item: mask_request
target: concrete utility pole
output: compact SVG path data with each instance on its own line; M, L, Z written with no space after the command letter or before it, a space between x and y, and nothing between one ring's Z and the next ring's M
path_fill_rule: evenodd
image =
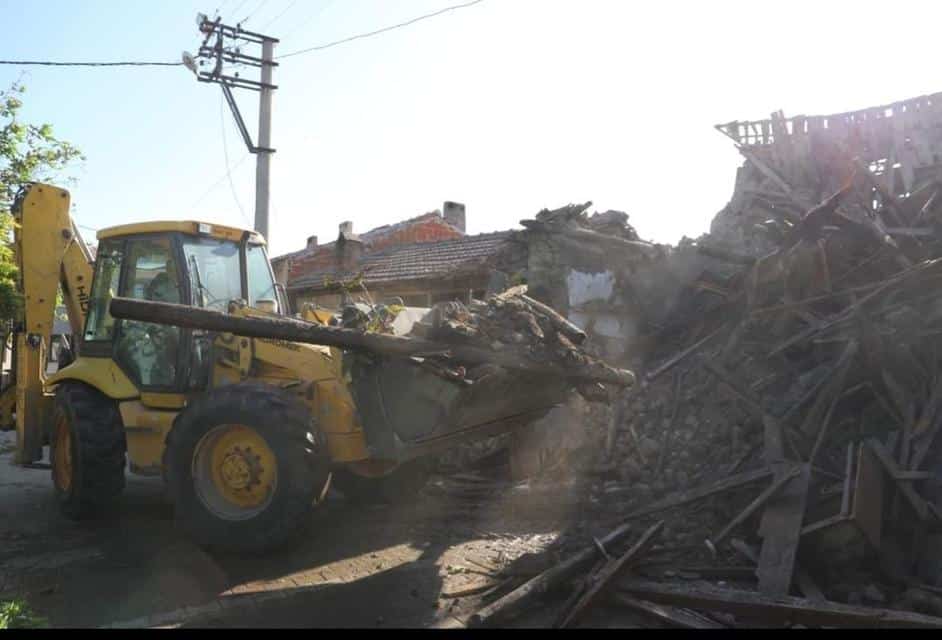
M262 150L257 154L255 228L263 237L268 238L269 221L270 185L270 166L272 150L270 150L271 136L272 100L273 91L271 87L274 61L274 42L267 38L262 45L262 55L263 65L261 71L261 78L262 88L260 93L259 114L259 146Z
M279 40L262 34L242 30L241 25L231 26L223 24L220 18L212 20L200 13L196 19L204 38L197 56L184 52L182 61L197 77L199 81L219 84L249 152L256 155L256 191L255 230L267 239L269 228L270 178L271 155L276 151L271 146L272 95L278 87L272 83L274 67L279 65L274 60L274 46ZM258 146L253 143L232 92L232 87L259 91L259 119ZM225 63L260 67L260 77L258 81L240 77L240 73L226 74L223 67ZM261 45L262 57L243 54L241 48L245 43ZM214 63L211 71L199 70L208 62ZM216 38L213 45L208 44L214 34Z

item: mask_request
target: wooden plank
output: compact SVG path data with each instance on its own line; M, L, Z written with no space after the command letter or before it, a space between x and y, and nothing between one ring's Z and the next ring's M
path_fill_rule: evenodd
M703 347L726 329L726 325L722 325L716 330L674 356L670 358L652 371L645 374L645 380L650 383L677 365Z
M901 471L893 477L897 480L910 482L913 481L923 481L932 478L933 474L929 472L919 471Z
M662 604L698 610L727 612L736 615L791 622L811 626L869 628L873 627L890 628L924 628L939 629L942 625L942 618L901 611L853 606L829 602L814 602L807 599L784 596L772 597L753 592L726 588L702 587L692 588L688 585L667 584L632 579L621 582L619 590L644 600Z
M773 476L774 472L768 467L757 470L742 473L731 476L705 487L676 492L654 503L641 508L629 514L627 518L631 520L663 511L690 503L712 495L731 490Z
M482 593L507 584L509 580L478 582L455 587L450 590L443 590L441 594L441 598L459 598Z
M942 412L938 412L934 417L931 428L919 438L918 446L913 453L908 466L910 470L915 471L921 467L933 444L938 435L938 433L942 427Z
M849 515L838 514L810 524L803 527L800 535L805 536L844 522L850 522L851 520Z
M660 476L662 472L664 463L669 449L670 440L679 417L682 404L682 387L683 374L679 372L675 372L673 376L673 380L671 400L673 405L670 419L667 428L663 430L661 445L656 467L656 475Z
M858 344L855 339L848 343L837 362L829 373L827 385L817 397L808 412L800 428L802 434L810 437L826 429L827 424L822 424L821 419L825 412L830 413L828 409L840 399L848 372L858 350Z
M762 593L773 596L786 595L792 582L798 545L800 538L811 475L810 465L803 464L799 475L790 481L774 500L769 502L764 513L758 534L763 538L758 567L759 586ZM786 467L780 467L776 473L777 478L789 471Z
M601 554L594 544L571 557L529 580L518 588L479 610L469 618L468 625L477 627L488 626L513 617L518 614L537 598L556 586L570 580L594 561ZM630 520L608 534L599 541L604 548L617 543L631 533L633 525Z
M857 472L854 493L852 519L867 538L875 550L881 550L884 496L883 471L873 452L867 447L861 446L858 453Z
M843 516L850 516L851 510L852 498L854 455L856 446L855 443L849 443L847 447L845 469L845 475L843 483L842 497L840 514Z
M911 429L905 431L904 438L904 446L899 458L900 466L906 469L918 470L927 454L942 422L938 413L939 406L942 401L942 379L938 379L935 383L929 398L918 420L913 423ZM913 443L919 441L919 446L913 451Z
M913 509L920 520L926 521L929 516L927 504L923 498L917 494L911 484L907 482L895 479L900 472L899 468L888 452L884 449L881 443L875 438L869 438L866 443L887 472L894 480L898 489L903 496Z
M711 539L707 540L707 545L715 551L715 546L718 544L737 527L750 517L764 505L773 497L793 478L801 472L801 468L796 466L789 472L783 474L761 493L721 531Z
M746 386L735 380L730 373L720 366L709 360L701 357L699 360L703 367L706 369L731 390L750 410L757 418L761 419L765 417L765 412L757 398L747 390Z
M796 565L795 572L795 582L800 591L808 598L813 600L822 601L827 599L825 595L807 571L799 565ZM758 550L740 539L733 539L730 545L754 563L758 563L759 555Z
M560 628L566 620L568 613L580 600L592 583L593 579L606 563L608 559L601 557L588 574L576 580L573 591L560 608L557 616L553 624L553 628Z
M638 599L624 593L613 593L610 600L617 604L641 613L673 627L689 629L721 629L726 627L715 622L691 614L679 609L665 605L660 605Z
M730 566L686 566L679 569L680 575L686 574L699 576L699 578L708 579L716 579L749 580L754 581L756 578L754 567Z
M664 526L664 521L659 521L646 530L639 540L622 556L607 563L594 578L593 582L563 619L559 626L564 629L577 621L583 616L598 595L635 562L640 555L652 544Z

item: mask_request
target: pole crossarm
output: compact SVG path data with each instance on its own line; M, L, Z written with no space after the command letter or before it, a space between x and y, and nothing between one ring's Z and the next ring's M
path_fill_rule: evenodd
M271 157L276 150L271 146L271 126L272 94L278 87L272 81L273 70L280 65L274 60L274 46L279 40L263 34L243 30L240 25L232 26L224 24L220 18L212 20L201 14L197 20L202 39L196 58L201 66L211 62L211 71L203 71L197 68L192 56L184 53L184 62L193 70L198 82L219 84L241 136L250 153L256 155L256 192L255 229L264 237L268 237L269 196ZM254 143L239 108L233 89L245 89L259 92L259 115L258 144ZM225 65L242 65L259 69L260 79L242 77L238 72L230 73L225 70ZM247 55L240 50L246 44L261 46L261 56Z

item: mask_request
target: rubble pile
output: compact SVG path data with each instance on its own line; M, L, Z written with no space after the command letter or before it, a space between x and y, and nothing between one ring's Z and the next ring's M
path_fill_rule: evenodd
M641 241L635 229L628 222L629 217L626 213L612 210L588 215L588 209L592 206L591 201L581 205L569 205L560 209L552 210L545 209L537 214L534 220L526 220L521 223L525 228L569 232L575 237L591 232L630 241Z
M942 178L936 163L942 100L936 96L857 113L786 121L779 113L763 123L732 123L720 129L735 139L746 159L732 203L717 216L710 234L681 246L670 256L700 254L702 268L664 321L649 329L653 339L636 387L620 397L582 521L574 524L570 544L592 545L485 606L471 622L489 625L519 612L535 593L556 589L571 594L556 625L573 625L594 602L612 603L669 626L698 627L768 624L800 626L941 626L942 617L942 437L942 200Z
M524 284L482 301L472 300L468 306L456 301L434 305L427 319L414 325L410 334L448 344L474 345L497 352L508 351L523 353L533 363L556 367L571 373L579 373L581 378L624 378L626 385L634 381L630 373L614 369L582 348L586 338L584 332L552 309L526 295L527 288ZM483 364L467 369L459 366L453 369L455 374L472 381L480 378L495 369L495 365ZM605 389L599 384L582 382L576 387L585 398L606 399Z

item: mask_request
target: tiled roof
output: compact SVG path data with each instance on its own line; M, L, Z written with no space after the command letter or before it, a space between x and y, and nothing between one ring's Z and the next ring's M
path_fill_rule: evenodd
M435 242L426 242L392 246L380 251L365 253L354 270L344 271L336 263L313 269L288 283L288 289L321 289L333 282L351 279L362 272L366 283L376 283L444 277L458 270L471 269L495 256L508 241L513 232L504 231L463 237Z
M443 231L451 236L458 236L463 233L451 225L437 212L431 212L392 224L378 227L357 235L357 239L375 249L385 248L389 244L404 244L403 240L408 241L420 242L437 240ZM288 258L300 258L317 252L321 249L334 246L336 242L329 242L313 248L306 248L272 258L271 262L279 262ZM432 237L422 237L421 230L431 224L441 229L437 234L424 234Z

